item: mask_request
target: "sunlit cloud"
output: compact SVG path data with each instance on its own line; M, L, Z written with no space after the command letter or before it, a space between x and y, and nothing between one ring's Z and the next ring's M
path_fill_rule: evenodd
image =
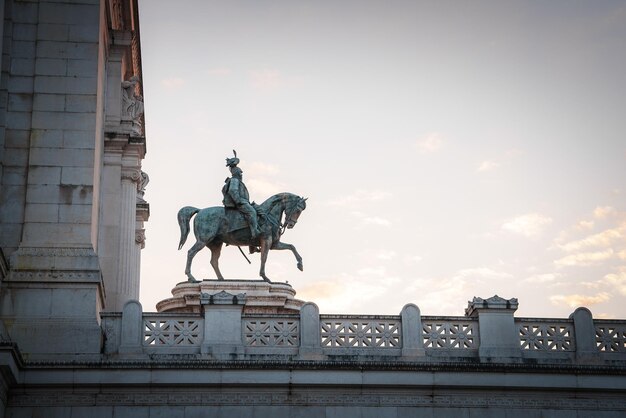
M442 148L443 144L443 138L441 134L434 132L436 133L431 133L417 140L416 144L417 150L421 153L432 153L438 151Z
M502 164L495 161L488 160L484 160L486 161L481 162L477 169L478 172L484 172L491 171L501 166L501 165Z
M626 249L619 251L617 255L621 260L626 260Z
M605 218L617 213L617 212L614 207L609 206L605 206L603 207L597 207L595 208L593 213L594 217L601 219Z
M373 276L377 277L381 277L386 275L386 270L384 266L378 266L376 267L367 267L357 270L357 274L360 276L367 276L371 277Z
M533 283L548 283L553 282L562 275L558 273L545 273L543 274L536 274L524 279L524 282Z
M476 277L488 279L510 279L514 277L510 274L505 272L499 271L486 267L479 267L477 268L472 268L462 269L458 271L457 276L463 277L476 278Z
M248 189L254 191L255 198L262 199L257 203L261 204L264 200L272 195L285 191L285 185L280 182L275 182L267 179L259 178L253 178L249 180L245 180Z
M389 192L378 190L366 190L360 189L351 194L344 195L331 201L327 203L332 206L351 207L362 203L369 202L381 201L389 198L393 195Z
M575 308L583 306L587 307L593 305L604 302L608 301L612 296L606 292L602 292L595 295L582 295L578 294L562 295L554 295L549 298L552 303L556 305L565 304L571 308Z
M184 79L177 77L173 77L169 78L163 79L159 82L163 87L169 90L175 90L180 88L184 86L186 82L185 81Z
M297 298L308 301L315 301L329 299L335 296L343 294L344 286L342 282L337 280L333 281L316 281L315 283L307 284L298 287Z
M376 258L382 260L390 260L394 259L397 255L395 251L383 249L376 254Z
M387 227L391 226L392 222L388 219L376 216L370 216L360 212L355 211L351 213L361 221L359 227L362 227L370 225L376 226Z
M552 218L536 213L531 213L516 217L502 224L501 229L527 237L533 237L541 234L546 227L552 223Z
M626 295L626 267L622 267L619 272L607 274L601 281L603 283L608 285L612 287L616 290L623 295Z
M582 220L578 222L575 227L579 230L589 230L594 228L595 222L591 220L591 221L586 220Z
M569 255L562 258L554 261L554 264L558 267L588 266L595 265L612 258L614 254L614 250L610 248L603 251L579 253Z
M602 248L609 247L616 242L623 241L626 237L626 223L624 223L616 228L606 230L596 234L591 235L582 239L558 245L563 251L571 252L578 251L590 248L596 248L600 247Z

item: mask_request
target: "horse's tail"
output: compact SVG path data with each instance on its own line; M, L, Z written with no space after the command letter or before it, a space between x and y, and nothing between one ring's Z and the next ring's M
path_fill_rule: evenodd
M191 217L195 215L200 209L191 206L187 206L180 209L177 216L181 234L180 240L178 248L180 250L186 241L188 235L190 231L190 225L189 227Z

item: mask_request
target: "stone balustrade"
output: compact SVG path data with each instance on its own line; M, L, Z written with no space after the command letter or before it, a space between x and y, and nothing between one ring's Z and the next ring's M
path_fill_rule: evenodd
M517 300L506 300L496 297L484 300L477 297L470 303L465 316L422 316L417 306L408 303L399 315L320 315L316 304L306 303L297 314L248 314L241 309L246 299L240 294L229 299L222 296L221 302L205 306L203 313L143 313L138 301L127 302L122 313L103 314L102 325L105 336L105 354L113 358L142 358L179 355L188 358L227 360L250 360L264 358L291 360L356 361L450 362L552 364L623 364L626 360L626 320L594 319L587 308L579 308L566 319L514 318Z

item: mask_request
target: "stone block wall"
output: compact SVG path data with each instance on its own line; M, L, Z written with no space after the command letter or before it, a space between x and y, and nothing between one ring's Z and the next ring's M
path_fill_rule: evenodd
M0 0L2 40L1 46L0 107L0 248L5 256L1 262L0 317L11 340L18 343L25 353L42 353L63 357L99 355L103 340L99 314L106 308L119 310L125 301L139 296L139 254L143 241L137 242L137 228L143 233L143 221L147 220L148 208L146 201L138 202L137 193L142 180L141 161L145 153L142 114L129 117L122 110L122 82L133 75L139 80L130 100L141 95L141 65L136 0Z

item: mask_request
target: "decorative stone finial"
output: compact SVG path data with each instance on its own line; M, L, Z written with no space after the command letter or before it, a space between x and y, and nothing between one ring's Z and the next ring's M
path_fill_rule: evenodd
M517 310L518 306L518 299L516 298L506 299L502 298L495 294L492 298L485 299L478 297L474 297L472 301L468 301L468 307L465 311L465 315L468 317L476 315L479 309L485 309L504 310L513 311Z

